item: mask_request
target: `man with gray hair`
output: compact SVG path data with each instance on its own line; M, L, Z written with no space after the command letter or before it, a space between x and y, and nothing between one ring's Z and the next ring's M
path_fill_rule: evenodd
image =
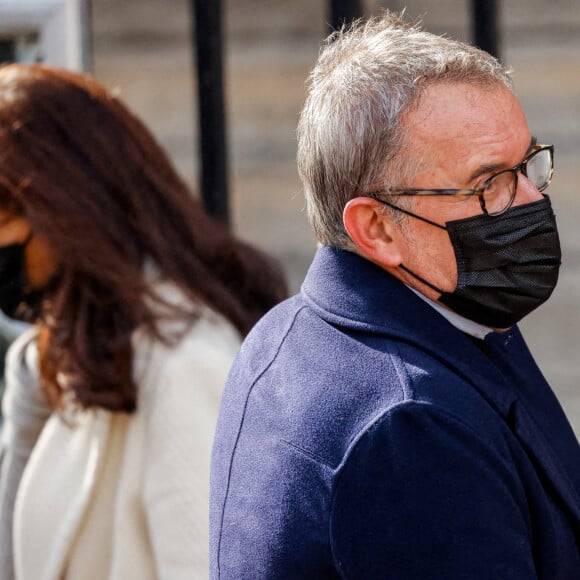
M536 142L513 90L509 73L496 59L472 46L427 33L386 13L329 37L312 73L298 131L298 162L311 222L320 245L299 295L278 306L256 326L243 345L226 386L213 452L211 504L211 577L215 579L452 579L569 580L580 577L580 448L563 411L527 349L516 323L548 298L556 285L561 255L555 217L546 190L552 177L554 147Z

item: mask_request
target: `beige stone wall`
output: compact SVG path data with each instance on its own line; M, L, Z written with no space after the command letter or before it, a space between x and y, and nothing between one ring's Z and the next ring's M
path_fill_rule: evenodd
M267 249L283 261L294 289L298 289L315 247L304 213L300 186L295 167L295 127L303 96L304 80L317 55L319 43L325 33L326 3L319 0L225 0L226 79L231 191L234 228L239 235ZM541 367L562 398L576 428L580 433L580 293L580 46L580 11L577 0L505 0L501 7L503 57L513 67L517 91L528 114L530 125L541 141L556 143L556 176L550 189L561 230L564 260L560 283L550 302L528 318L522 326ZM185 178L194 186L197 172L195 97L191 67L188 0L92 0L95 75L110 86L118 87L122 96L144 119L165 146ZM422 18L427 29L465 39L469 38L468 2L461 0L366 0L364 6L370 13L384 4L397 9L407 5L409 15Z

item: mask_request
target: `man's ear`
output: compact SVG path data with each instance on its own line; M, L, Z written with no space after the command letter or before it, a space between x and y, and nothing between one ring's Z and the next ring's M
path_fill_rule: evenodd
M346 205L343 212L343 219L344 225L351 239L357 247L360 254L383 268L397 267L402 261L401 244L403 239L400 229L393 221L391 216L378 201L365 197L358 197L349 201Z

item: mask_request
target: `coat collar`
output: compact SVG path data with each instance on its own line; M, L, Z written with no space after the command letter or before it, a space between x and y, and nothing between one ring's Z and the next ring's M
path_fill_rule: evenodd
M22 479L15 508L15 567L19 577L47 580L56 580L62 576L67 555L87 509L102 467L111 426L111 413L104 410L89 410L80 414L75 425L69 425L56 414L51 416L33 453ZM18 542L25 537L27 544L35 546L34 557L30 557L31 552ZM43 490L46 486L52 489L50 506L46 502Z
M484 382L485 377L474 377L474 372L485 365L485 356L466 335L455 327L438 312L401 282L371 262L353 253L333 248L325 247L319 249L309 270L301 290L304 301L325 320L336 325L373 334L385 335L406 343L413 344L441 359L451 362L461 375L473 378L476 383ZM503 333L492 333L491 342L500 347L520 338L519 331L515 328ZM499 389L493 389L493 399L504 413L508 412L514 396Z
M559 449L563 448L577 458L575 462L580 466L580 449L564 414L529 352L517 327L501 333L493 332L477 347L475 342L448 322L443 316L416 295L401 282L374 264L353 253L324 246L318 250L301 290L303 300L322 318L331 324L372 334L383 335L418 347L423 351L442 361L474 387L503 418L524 448L548 487L555 489L571 515L580 537L580 469L568 466ZM544 392L554 413L560 413L562 427L558 433L542 431L541 412L531 402L534 392ZM528 398L524 391L532 394ZM517 369L513 361L518 361Z

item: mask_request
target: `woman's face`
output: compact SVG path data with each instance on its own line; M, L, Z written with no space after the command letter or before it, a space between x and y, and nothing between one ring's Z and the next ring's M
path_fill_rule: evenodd
M0 248L14 244L26 244L24 257L27 286L26 290L34 290L43 288L50 280L56 271L57 264L52 251L47 242L40 236L35 234L27 220L22 216L15 215L0 208Z

